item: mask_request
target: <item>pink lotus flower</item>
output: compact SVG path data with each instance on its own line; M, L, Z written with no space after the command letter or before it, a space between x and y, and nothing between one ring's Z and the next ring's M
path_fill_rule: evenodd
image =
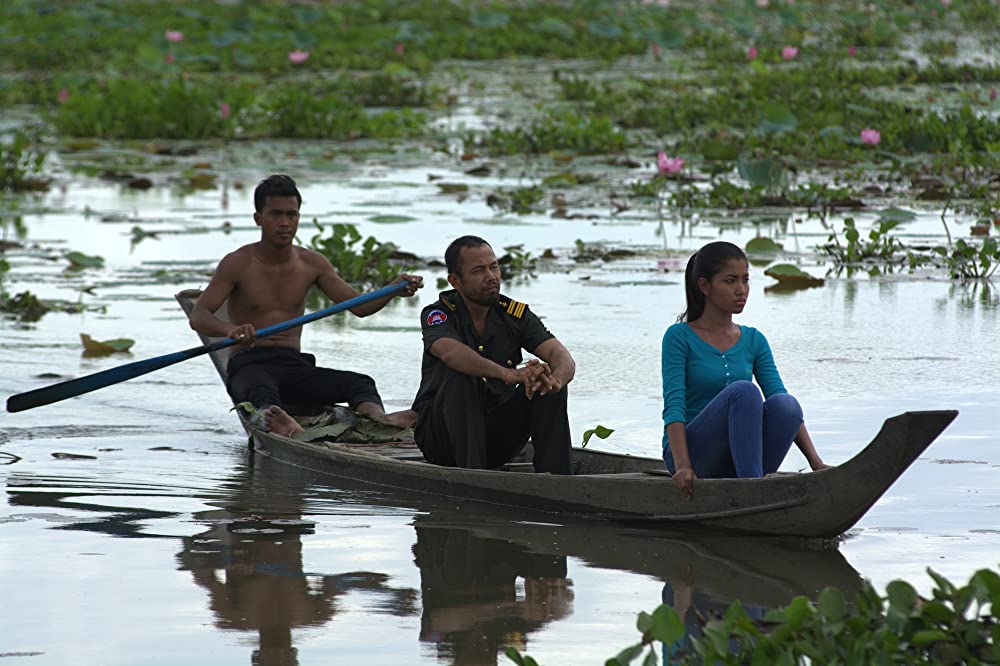
M941 4L945 6L947 6L951 4L951 0L940 0Z
M288 53L288 59L294 64L298 65L304 63L309 57L309 52L296 49Z
M990 92L989 97L990 101L996 101L996 100L998 96L998 92L996 88L992 88Z
M748 60L755 60L759 54L757 46L751 46L747 49L746 56Z
M223 102L219 107L219 111L220 115L223 120L227 119L231 114L231 106L227 103Z
M651 50L653 57L660 57L662 50L659 44L655 43L651 43Z
M169 30L169 29L165 31L165 37L169 42L176 43L183 41L184 37L183 33L181 31Z
M167 53L164 59L166 64L173 64L175 60L174 55L171 53Z
M847 50L847 52L848 56L852 58L856 57L857 53L857 48L854 46L849 46Z
M861 142L868 145L878 145L881 139L879 131L871 128L866 128L861 131L860 136Z
M657 155L657 166L659 174L672 175L679 173L683 167L684 161L681 157L668 157L664 151L659 151Z
M405 47L403 42L397 42L395 45L394 50L397 55L402 56L404 52Z
M781 55L784 60L791 60L796 58L798 54L798 48L793 46L786 46L782 48Z
M57 97L59 104L64 104L70 99L70 94L67 88L63 88L58 91Z

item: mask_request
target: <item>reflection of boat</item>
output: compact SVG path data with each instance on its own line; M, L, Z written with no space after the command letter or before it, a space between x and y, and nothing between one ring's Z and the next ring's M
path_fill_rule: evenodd
M672 483L660 460L574 448L574 476L522 473L521 464L502 470L468 470L427 464L412 442L381 444L350 444L324 441L304 442L248 428L256 451L283 462L329 475L422 492L557 513L675 527L697 525L727 532L829 538L842 534L853 525L957 415L957 411L910 412L888 419L873 441L855 457L836 468L805 474L776 474L763 479L699 479L694 500L686 500ZM178 303L189 313L199 292L191 289L177 294ZM229 348L210 354L221 376L225 378Z

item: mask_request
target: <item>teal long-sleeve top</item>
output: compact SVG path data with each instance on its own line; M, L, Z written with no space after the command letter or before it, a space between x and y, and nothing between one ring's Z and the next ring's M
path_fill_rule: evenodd
M724 388L732 382L755 378L765 398L786 391L779 374L769 345L763 334L753 327L740 326L740 339L728 350L720 350L702 340L686 322L680 322L669 327L663 337L661 361L664 405L662 414L665 425L675 422L689 422Z

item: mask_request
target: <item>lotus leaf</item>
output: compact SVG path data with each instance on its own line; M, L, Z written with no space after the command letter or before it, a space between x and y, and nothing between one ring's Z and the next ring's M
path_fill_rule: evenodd
M95 340L85 333L81 333L80 336L84 349L84 353L88 355L106 355L121 352L128 352L135 343L134 340L126 338L111 339L101 341Z

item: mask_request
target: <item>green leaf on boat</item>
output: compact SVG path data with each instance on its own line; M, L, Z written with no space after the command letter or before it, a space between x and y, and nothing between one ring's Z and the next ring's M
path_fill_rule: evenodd
M84 353L88 355L106 355L121 352L128 352L135 343L134 340L126 338L112 339L100 341L95 340L85 333L81 333L80 336L84 349Z
M785 106L777 103L770 103L765 106L763 117L760 123L759 127L762 132L767 133L773 132L777 133L794 130L799 122L794 114Z
M602 425L598 425L594 428L586 431L583 435L583 447L587 446L591 438L596 435L599 439L607 439L614 431L614 429L610 429Z
M89 255L76 251L71 251L65 254L65 258L70 261L71 268L99 268L104 265L104 261L103 257L96 255Z
M384 214L386 215L377 215L369 217L368 221L381 224L396 224L409 222L417 220L416 218L404 215Z
M783 246L779 243L767 237L755 237L746 243L745 250L748 256L753 257L766 257L775 255L783 252Z
M821 286L825 284L824 280L820 278L816 278L791 264L776 264L765 270L764 274L778 281L778 286L783 290L787 290L802 289Z
M235 404L229 411L234 411L238 409L243 411L248 414L253 415L259 411L250 401L246 401Z

